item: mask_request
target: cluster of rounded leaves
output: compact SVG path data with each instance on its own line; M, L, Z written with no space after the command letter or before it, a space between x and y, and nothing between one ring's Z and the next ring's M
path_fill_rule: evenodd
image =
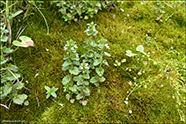
M80 19L85 19L85 20L90 18L94 18L92 17L97 14L99 10L103 9L101 8L106 8L110 2L111 1L88 1L90 0L82 1L61 1L58 0L54 2L57 2L56 6L58 6L60 8L59 11L62 15L62 17L66 23L67 21L69 22L73 20L76 22L77 21Z
M107 60L102 57L107 56L111 57L111 55L103 50L107 49L111 49L110 48L106 42L107 40L102 38L98 41L98 45L94 40L90 39L98 33L99 32L95 29L96 23L95 25L93 21L92 23L88 24L88 29L85 31L90 38L87 39L83 42L85 43L84 50L84 54L80 55L77 52L78 46L77 46L75 41L71 40L67 41L67 43L64 47L64 51L66 52L67 56L64 57L64 62L62 66L62 70L65 71L69 70L69 74L65 76L62 80L62 84L64 85L64 92L67 92L66 97L72 104L75 100L73 97L75 96L76 100L81 100L82 101L78 101L83 105L87 105L87 100L85 100L85 96L89 96L90 94L89 84L91 83L95 85L95 86L99 88L100 83L105 81L105 77L103 77L104 71L102 64L109 66ZM99 53L93 50L94 49L98 49Z

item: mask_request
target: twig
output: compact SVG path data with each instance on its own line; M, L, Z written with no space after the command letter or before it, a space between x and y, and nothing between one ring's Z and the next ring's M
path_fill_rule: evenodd
M16 39L16 41L25 29L27 26L25 26L19 34Z
M23 85L21 83L17 77L15 76L13 72L8 69L7 69L17 80L19 84L20 82L20 85L24 87L26 89L30 91L31 90L27 88Z
M1 104L0 105L6 108L7 109L9 109L9 107L5 106L7 105Z
M18 69L20 68L12 67L6 67L8 68L4 68L0 69L0 71L6 70L9 69Z
M13 99L12 98L9 104L9 109L11 104L13 100Z
M38 108L40 106L38 97L36 95L36 99L38 103Z

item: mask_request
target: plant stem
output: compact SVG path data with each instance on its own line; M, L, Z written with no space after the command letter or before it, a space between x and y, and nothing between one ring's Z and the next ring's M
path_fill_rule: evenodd
M47 27L47 36L49 33L49 27L46 19L44 15L43 14L35 4L33 1L33 5L35 6L42 16L43 17Z

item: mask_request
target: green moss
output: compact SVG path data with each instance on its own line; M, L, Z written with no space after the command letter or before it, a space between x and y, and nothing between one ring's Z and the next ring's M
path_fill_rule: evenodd
M171 86L175 79L180 76L172 66L176 66L172 58L176 59L179 61L185 57L185 54L179 55L169 53L170 57L165 56L167 52L170 51L170 47L179 52L183 52L186 48L185 43L185 27L184 14L183 12L184 6L180 6L174 15L166 21L158 22L154 19L159 15L154 12L154 7L155 3L150 1L148 5L141 4L140 2L124 2L124 4L118 3L117 6L118 10L105 11L101 11L92 19L75 23L67 24L60 18L60 14L52 10L42 10L42 11L47 19L50 29L50 34L46 35L46 26L43 19L37 11L32 18L31 16L23 25L27 25L27 29L22 33L32 38L36 46L32 48L19 48L15 53L16 64L20 69L20 71L24 78L23 82L28 81L27 87L33 91L21 90L28 94L29 106L20 106L12 104L10 110L1 109L1 120L27 120L31 123L75 123L79 122L90 123L168 123L181 123L179 115L176 108L176 101L172 97L173 89ZM64 56L63 46L65 45L67 40L72 39L77 42L79 48L78 53L84 53L83 42L88 37L84 32L87 28L87 23L89 23L93 21L97 24L96 28L99 33L93 40L98 40L102 37L108 40L109 47L111 48L109 52L112 56L108 60L110 67L104 67L106 80L100 87L100 93L95 87L91 86L91 95L88 99L88 104L84 107L76 101L76 102L72 104L67 101L63 92L62 79L67 73L61 70ZM143 63L137 62L137 57L132 58L125 56L126 50L131 50L135 52L138 45L143 45L145 48L145 52L150 52L153 59L162 65L161 67L165 69L167 63L170 65L170 74L168 80L164 73L159 72L160 67L153 65L153 62L148 61L148 65L144 66ZM122 69L128 68L126 67L133 68L137 67L138 69L132 71L130 74L140 80L146 83L132 93L129 99L129 104L125 105L124 101L127 96L127 91L132 87L127 83L134 80ZM63 108L50 99L46 100L46 91L44 88L45 85L58 87L57 96L58 94L57 101L64 104ZM113 64L116 59L120 61L125 57L128 61L119 68L114 67ZM153 41L149 46L145 43L147 40L146 35L150 28ZM145 69L146 73L140 76L136 74L141 69ZM166 14L163 20L173 11L166 8ZM124 8L124 12L119 11L120 8ZM132 110L132 114L129 114L129 110ZM35 77L37 72L40 76ZM186 109L186 108L182 106L182 110ZM130 16L126 17L128 13Z

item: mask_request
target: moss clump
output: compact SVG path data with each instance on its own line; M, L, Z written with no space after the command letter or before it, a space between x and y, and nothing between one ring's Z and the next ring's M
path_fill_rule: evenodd
M46 27L44 21L38 12L26 21L27 28L23 34L32 38L35 44L35 48L21 48L16 51L15 56L16 63L19 68L21 73L24 77L24 81L28 80L27 88L34 90L36 92L21 91L28 94L30 103L28 107L11 104L11 110L6 110L1 107L1 120L27 120L31 123L75 123L79 122L90 123L149 123L153 122L158 123L181 123L179 114L176 107L176 99L172 98L175 89L171 86L176 82L177 78L184 78L184 61L186 45L185 44L185 36L184 5L180 6L171 18L164 22L155 21L158 15L154 10L155 2L148 2L148 4L142 4L139 2L116 3L118 10L104 11L98 13L94 18L87 21L82 21L77 23L67 24L62 21L59 14L53 10L42 10L50 27L50 34L46 35ZM79 53L83 53L83 42L87 37L84 32L87 28L86 24L93 21L97 24L98 35L95 38L96 41L102 37L108 40L108 43L111 49L109 52L112 56L108 60L110 67L105 67L105 76L107 80L100 85L100 92L95 88L91 88L91 95L88 99L88 104L84 107L77 102L71 105L65 98L65 93L62 92L63 87L61 83L62 78L67 74L61 70L63 61L64 54L63 47L70 38L76 41L79 48ZM144 66L143 61L137 62L137 58L132 58L125 55L126 50L130 50L136 52L137 45L143 45L146 53L150 52L151 57L160 64L154 66L152 61L148 61L148 65ZM134 77L144 82L142 85L133 92L129 98L128 105L123 102L127 96L127 91L132 88L128 81L135 82L123 69L127 68L139 68L129 73ZM44 85L59 87L57 94L58 96L57 101L64 104L63 107L60 106L51 99L47 100ZM128 61L119 68L112 66L115 60L122 60L124 57ZM150 45L146 44L147 38L146 33L151 30L152 41ZM165 8L166 12L164 19L172 12L172 9ZM143 68L146 72L142 75L137 75L138 70ZM161 69L167 69L167 72L158 71ZM120 7L124 9L124 12L119 11ZM180 109L185 110L185 106L181 106ZM169 51L176 51L181 54L174 53ZM39 100L39 108L36 96ZM181 84L185 84L184 79ZM36 73L40 75L35 77ZM132 109L132 113L128 112ZM168 64L169 69L166 68Z

